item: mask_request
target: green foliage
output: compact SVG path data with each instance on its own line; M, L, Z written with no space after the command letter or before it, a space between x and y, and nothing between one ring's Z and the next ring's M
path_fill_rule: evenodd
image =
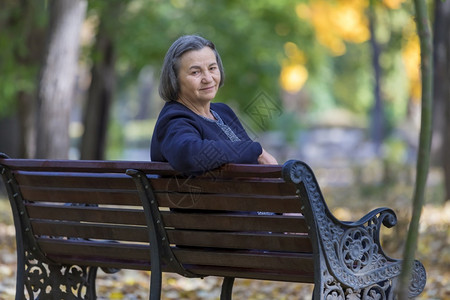
M142 67L150 65L160 68L165 53L172 42L182 34L199 34L213 41L216 45L222 57L226 73L225 85L218 95L218 101L231 102L243 109L259 90L263 90L275 99L280 99L278 79L280 71L280 60L284 57L283 46L286 42L299 40L306 45L313 45L311 33L301 23L295 13L295 4L290 1L192 1L186 0L168 1L130 0L126 8L118 19L120 25L117 32L119 68L123 79L133 78Z
M372 108L374 100L373 91L373 80L371 60L371 50L368 43L365 43L361 45L348 45L346 54L333 60L334 64L333 66L334 70L333 74L335 79L332 89L334 92L338 106L346 107L356 113L363 114L367 113Z
M109 126L110 130L108 132L108 138L109 144L106 152L106 157L111 160L120 159L121 156L123 151L123 147L125 139L124 132L122 129L122 124L119 123L118 120L113 118L110 122Z
M217 101L226 102L243 111L259 92L263 91L281 105L282 95L279 80L282 63L287 57L284 46L288 42L295 43L305 57L305 66L308 72L308 79L298 99L306 102L300 115L313 118L326 110L341 107L364 117L368 115L373 104L373 71L371 61L371 49L368 41L360 44L345 43L347 51L343 55L335 57L318 41L313 24L297 15L298 4L312 5L314 1L306 0L293 1L287 0L212 1L206 0L89 0L88 18L92 31L99 31L101 26L112 32L116 48L119 93L136 87L136 78L143 67L153 66L157 78L166 50L175 39L184 34L199 34L214 41L223 59L226 75L225 85L218 94ZM0 12L0 27L7 29L0 31L0 73L2 77L0 84L0 114L5 115L14 109L19 93L23 92L31 94L35 91L45 37L48 3L44 0L26 0L19 3L15 1L5 1ZM408 80L404 73L401 52L404 42L405 28L410 25L411 4L405 3L401 9L389 9L376 2L376 38L381 47L382 91L388 122L393 125L404 118L409 97ZM100 58L98 53L90 51L95 39L84 46L81 55L82 62L88 65ZM280 128L279 122L275 120L268 129ZM300 112L292 112L294 118ZM292 130L297 126L293 123Z
M15 104L20 93L32 94L36 89L38 67L41 61L42 45L44 44L45 28L47 20L44 1L38 0L28 1L2 1L2 8L0 11L0 28L4 28L7 30L0 30L0 73L2 77L0 81L0 117L7 115L14 111L16 107Z

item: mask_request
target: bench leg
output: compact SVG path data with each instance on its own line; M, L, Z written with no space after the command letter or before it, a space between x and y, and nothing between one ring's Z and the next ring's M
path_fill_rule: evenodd
M232 298L232 290L234 283L235 278L233 277L224 277L221 293L220 300L231 300Z
M150 287L149 300L159 300L161 299L162 281L162 274L159 267L158 267L156 271L154 267L152 264L152 269L150 275Z
M96 294L96 285L95 283L97 275L98 268L96 267L89 267L88 276L87 288L86 295L86 300L93 300L97 299Z
M16 299L28 299L32 300L39 299L63 299L86 300L96 300L95 283L97 268L73 265L69 266L46 264L34 258L30 253L27 257L24 270L21 272L23 280L18 281L17 284L22 281L24 284L20 287L16 286Z

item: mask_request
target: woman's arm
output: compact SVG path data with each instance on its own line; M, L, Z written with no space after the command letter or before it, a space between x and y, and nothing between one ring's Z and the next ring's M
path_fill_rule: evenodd
M157 138L159 142L161 150L164 156L174 169L187 174L200 174L218 167L227 163L245 163L254 164L258 163L258 158L263 152L261 145L250 140L233 142L228 140L210 140L201 138L200 129L194 120L186 118L177 118L169 121L159 129Z

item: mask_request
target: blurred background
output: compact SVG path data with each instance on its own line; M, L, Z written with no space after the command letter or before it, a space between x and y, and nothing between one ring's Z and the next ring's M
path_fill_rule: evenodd
M412 1L398 0L223 0L219 1L197 0L0 0L0 151L15 158L150 160L149 148L154 124L163 103L157 92L159 73L165 53L174 40L184 34L198 34L214 42L223 60L226 77L215 101L228 103L235 111L252 138L258 141L282 163L289 159L300 159L310 164L317 175L327 201L338 218L355 220L373 207L390 206L399 214L399 225L384 234L384 245L394 257L400 257L410 215L420 123L421 95L420 52ZM450 156L450 1L428 1L430 18L433 25L434 63L434 94L432 160L417 256L426 266L429 277L423 299L450 299ZM5 192L1 189L0 240L0 299L7 299L14 289L14 231ZM168 299L216 299L216 281L196 285L176 277L166 277ZM257 283L237 282L243 294L254 290L252 295L241 295L243 299L298 299L304 289L264 282L257 288L241 288ZM124 287L110 288L106 278L104 289L121 299L140 299L134 288L129 293ZM125 288L138 284L140 279L126 273ZM143 273L141 289L145 291L147 274ZM208 288L210 293L199 295L200 291Z

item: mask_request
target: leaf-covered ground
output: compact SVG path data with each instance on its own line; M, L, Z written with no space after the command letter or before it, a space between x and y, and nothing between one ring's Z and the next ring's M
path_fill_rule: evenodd
M421 233L416 257L424 263L428 276L426 288L420 299L450 299L450 201L445 206L439 205L427 205L424 209L421 220ZM98 299L148 299L149 272L123 270L115 274L106 274L99 270L97 285ZM14 299L15 287L15 264L16 260L15 247L15 233L8 201L0 198L0 300ZM312 286L307 284L283 283L266 281L246 280L237 280L233 289L234 299L311 299ZM163 299L219 299L221 278L209 277L203 279L188 279L172 274L165 274L163 280ZM389 256L398 258L402 256L401 246L406 234L406 225L408 221L408 214L404 208L409 206L401 202L410 200L397 198L395 204L387 206L394 208L399 218L399 224L393 229L383 231L383 245ZM355 215L361 214L368 212L367 206L373 206L364 201L352 206L352 210L348 209L348 200L353 196L333 200L333 206L339 207L333 210L337 217L343 220L355 220Z

